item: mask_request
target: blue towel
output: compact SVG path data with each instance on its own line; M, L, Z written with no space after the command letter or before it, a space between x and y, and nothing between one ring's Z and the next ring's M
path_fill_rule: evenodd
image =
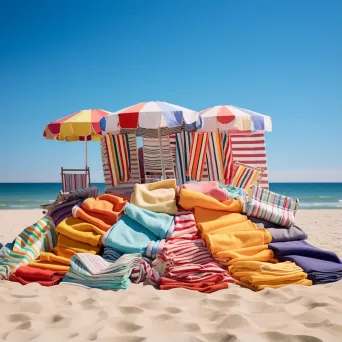
M174 223L174 217L166 214L152 212L138 207L133 204L127 204L124 209L126 215L121 218L111 229L105 236L103 243L105 247L110 247L123 254L140 253L145 254L148 244L152 241L158 241L166 236L167 232ZM155 251L157 246L156 245L154 249Z
M146 228L156 236L160 239L166 238L167 231L174 225L174 217L167 214L161 213L157 213L141 208L140 208L133 204L127 203L124 209L125 214L133 220L139 223Z

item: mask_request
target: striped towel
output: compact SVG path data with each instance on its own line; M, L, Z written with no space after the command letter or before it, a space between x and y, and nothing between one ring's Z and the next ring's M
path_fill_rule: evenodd
M143 258L137 265L133 267L131 272L130 279L132 283L138 283L143 282L148 279L150 284L155 285L155 281L153 279L153 272L150 263L152 262L147 260L147 258ZM152 282L150 281L153 280Z
M206 159L208 144L208 133L192 133L192 141L189 156L189 163L188 167L187 174L190 178L198 181L202 180L203 171Z
M60 195L62 196L74 198L82 198L97 197L98 195L98 187L94 186L90 187L86 187L78 189L73 190L69 192L63 193Z
M223 155L222 144L222 140L221 133L217 132L210 132L205 134L209 135L208 136L208 145L206 157L206 160L208 171L209 180L214 181L219 181L223 182L224 178Z
M167 240L172 239L185 239L192 240L197 239L199 238L195 220L193 213L190 211L182 211L180 210L176 213L175 218L175 223L173 228L171 232L170 230L167 235Z
M114 262L118 260L122 255L123 254L110 247L104 247L104 251L102 256L104 260L108 261L109 262Z
M237 167L234 175L231 181L231 185L247 190L247 192L249 192L251 188L251 186L257 182L262 172L261 170L251 167L247 165L241 164L236 163Z
M222 132L222 146L223 158L224 176L225 184L230 184L233 173L233 155L231 137L227 132Z
M128 182L130 179L130 156L129 139L128 134L114 134L116 135L107 134L105 137L105 145L108 158L108 164L111 178L111 182L114 187L120 183Z
M73 173L63 173L62 178L63 176L63 187L64 191L72 191L77 189L86 188L88 185L88 175L85 173L71 174Z
M9 274L15 271L19 267L25 265L38 258L41 252L49 252L57 245L57 235L54 224L49 218L43 218L34 224L24 229L14 241L12 249L6 248L2 248L2 259L0 263L0 279L8 279Z
M116 261L114 263L104 260L101 256L85 253L80 253L74 255L70 261L71 265L70 269L63 279L61 283L72 283L82 285L88 287L112 290L121 289L125 289L129 286L131 282L129 278L132 268L136 266L141 260L141 254L126 254L122 256Z
M294 202L292 198L282 195L278 194L254 185L252 189L251 195L249 199L245 204L244 210L247 216L251 216L263 219L270 222L275 223L279 225L285 227L289 227L295 224L295 218L293 210L294 206Z
M191 143L191 133L184 131L175 135L176 143L176 173L177 185L181 185L184 184L190 180L190 177L186 175L186 171L188 168L189 162L189 158Z

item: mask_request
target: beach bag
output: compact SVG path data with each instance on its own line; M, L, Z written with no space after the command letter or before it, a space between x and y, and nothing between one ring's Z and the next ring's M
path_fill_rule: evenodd
M279 225L285 227L289 227L295 224L294 209L294 200L289 197L275 193L257 186L253 185L251 190L251 194L245 204L243 209L247 216L250 216L262 219Z

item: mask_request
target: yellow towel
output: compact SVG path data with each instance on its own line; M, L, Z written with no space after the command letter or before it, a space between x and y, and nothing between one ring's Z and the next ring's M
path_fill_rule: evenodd
M268 245L259 245L257 246L248 247L232 250L226 250L219 252L214 255L215 259L223 265L228 265L228 266L240 261L260 261L275 262L274 255L272 250L268 249Z
M61 256L56 255L52 253L45 252L41 252L40 257L39 255L39 260L42 262L55 263L59 264L70 265L70 258L68 258Z
M312 286L312 281L308 279L303 279L298 281L289 283L276 284L258 285L247 283L240 281L236 281L236 285L237 284L243 287L246 287L254 291L260 291L266 288L280 288L286 286L293 285Z
M169 180L165 180L153 183L143 184L134 184L134 192L132 193L130 202L141 208L143 208L155 212L160 213L164 213L172 215L176 214L177 209L175 197L176 191L176 179L171 179Z
M234 232L241 231L251 231L256 230L258 229L256 225L249 220L244 220L244 221L233 224L226 224L219 221L226 221L224 220L216 220L218 221L209 222L202 225L202 229L204 228L204 230L202 230L202 236L204 238L206 234L214 235L218 235L224 233ZM243 217L245 217L243 215L239 214L229 214L232 215L239 215ZM219 227L220 228L215 228L215 227ZM208 229L209 231L206 230Z
M194 211L194 215L198 230L203 234L214 231L218 229L242 222L247 221L247 216L237 213L228 213L225 211L217 211L199 207L195 207Z
M254 230L236 231L212 235L207 233L204 238L207 245L211 252L214 256L218 253L224 251L231 251L247 247L252 247L257 246L264 245L270 242L272 238L271 234L267 230L263 228L258 228Z
M238 282L237 283L241 285L252 289L256 291L260 290L266 287L270 287L275 288L293 284L299 284L309 286L311 285L311 281L307 281L307 275L302 268L293 263L288 261L274 264L265 262L251 261L238 261L228 268L230 273Z
M68 217L57 225L56 230L59 233L68 237L73 240L85 243L92 246L99 246L102 237L105 233L104 231L94 225L90 223L85 222L77 218L72 217Z
M70 267L71 266L69 266L62 264L55 263L43 262L38 260L34 260L29 263L28 266L33 267L55 271L68 271Z
M184 189L181 189L180 196L179 206L187 210L192 210L196 207L199 207L214 210L230 212L235 213L240 213L242 209L242 204L239 200L233 199L228 200L221 202L212 197L196 192Z

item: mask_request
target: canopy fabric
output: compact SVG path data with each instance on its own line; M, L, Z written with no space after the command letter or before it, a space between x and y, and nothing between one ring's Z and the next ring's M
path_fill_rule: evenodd
M157 102L142 102L118 111L100 120L100 126L103 132L112 133L116 133L121 130L158 129L180 127L185 123L187 130L194 130L202 126L202 121L197 112L183 107L165 102L155 101Z
M272 122L271 117L261 114L245 109L230 105L219 105L221 106L216 106L203 110L199 114L203 120L203 129L200 131L217 131L215 130L224 131L272 131Z
M43 135L46 139L62 140L69 141L88 141L92 140L96 141L100 141L102 134L101 136L100 120L104 117L109 116L110 112L98 109L90 109L88 110L82 110L65 117L56 121L50 123L45 127Z

